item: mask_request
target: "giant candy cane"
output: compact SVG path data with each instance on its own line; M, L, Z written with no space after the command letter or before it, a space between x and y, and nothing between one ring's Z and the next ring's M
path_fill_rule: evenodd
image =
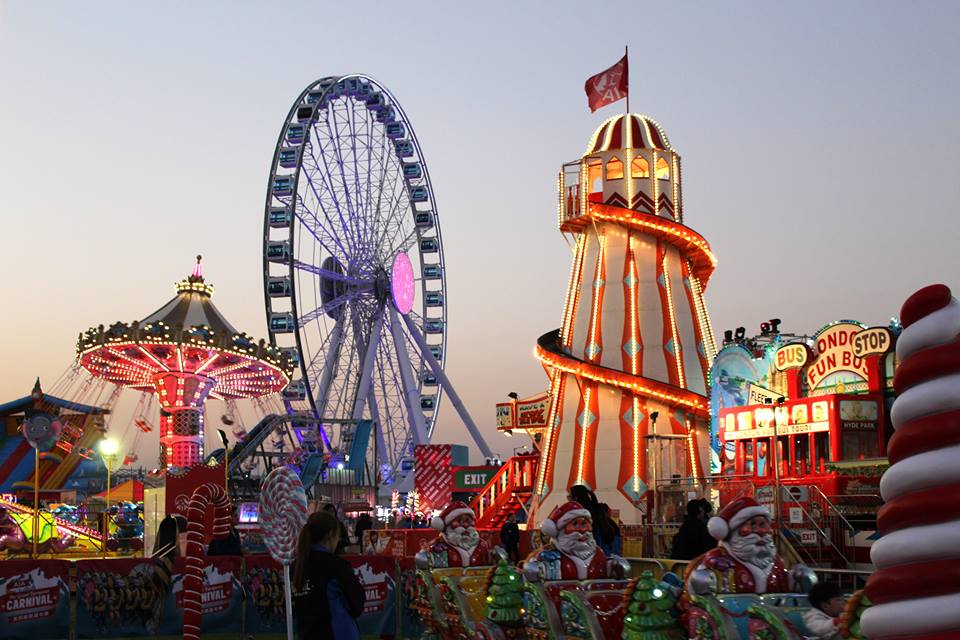
M941 639L960 638L960 500L960 305L945 285L932 285L913 294L903 305L900 318L905 328L897 343L897 355L901 361L893 381L898 396L890 413L895 432L889 443L888 454L891 465L881 480L881 493L886 503L878 512L878 529L882 537L871 548L871 558L879 569L870 577L865 591L875 605L864 612L860 626L870 640L883 640L899 637Z
M183 640L199 640L202 608L202 601L204 550L204 534L205 512L211 505L214 509L213 538L222 539L229 535L231 518L231 504L222 486L209 483L199 486L193 493L188 507L188 538L186 558L186 574L183 581L183 607L184 611Z

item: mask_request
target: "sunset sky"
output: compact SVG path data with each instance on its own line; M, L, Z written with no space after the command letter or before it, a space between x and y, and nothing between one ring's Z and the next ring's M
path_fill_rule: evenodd
M960 40L956 36L960 4L950 2L662 3L615 2L431 3L214 2L157 4L0 2L0 197L3 203L2 297L6 305L0 336L0 403L28 394L36 376L51 383L72 363L77 334L89 326L142 318L165 302L201 252L217 306L238 329L265 338L261 259L264 192L277 135L295 96L317 77L354 72L368 73L393 91L415 127L435 188L446 254L449 313L448 372L494 449L507 456L518 443L494 434L494 406L512 390L526 396L543 390L547 379L532 353L537 337L559 325L571 253L556 227L556 175L562 163L579 157L595 127L624 104L589 113L582 83L630 51L632 108L658 119L683 158L685 222L709 240L720 263L706 294L716 333L744 324L753 333L761 320L783 318L783 331L810 332L838 318L885 324L914 289L941 280L960 291L960 118ZM466 433L446 401L434 442L466 442ZM144 464L155 458L156 437L140 447Z

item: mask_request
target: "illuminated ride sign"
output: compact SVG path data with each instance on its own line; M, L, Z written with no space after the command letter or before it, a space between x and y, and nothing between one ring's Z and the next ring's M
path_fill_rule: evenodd
M883 327L864 328L860 323L846 321L832 324L820 331L814 338L815 355L805 343L792 343L784 345L777 350L774 357L774 366L780 372L803 368L803 377L809 389L816 389L830 376L839 372L848 372L863 380L868 380L868 365L866 356L885 353L891 349L893 341L890 331Z
M550 396L548 392L540 395L525 399L511 402L498 403L496 407L497 415L497 426L498 430L546 429L550 405Z

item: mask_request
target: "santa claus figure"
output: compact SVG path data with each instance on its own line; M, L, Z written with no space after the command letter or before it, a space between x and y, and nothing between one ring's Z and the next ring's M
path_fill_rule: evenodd
M622 577L619 563L609 560L601 549L599 549L593 535L592 517L589 511L576 502L568 502L557 506L542 524L541 531L551 539L551 543L535 553L534 557L525 563L525 572L529 575L537 574L540 579L553 580L574 580L601 579L611 577Z
M462 502L454 501L432 519L431 526L441 534L431 543L426 551L430 566L434 568L480 566L493 564L490 546L480 537L475 525L475 514L469 506Z
M741 497L727 504L717 515L708 521L708 531L718 542L718 546L691 563L691 570L688 574L688 589L695 593L703 591L703 573L695 570L702 568L712 569L720 578L721 584L710 586L726 593L782 593L790 591L792 582L777 551L769 511L750 497Z

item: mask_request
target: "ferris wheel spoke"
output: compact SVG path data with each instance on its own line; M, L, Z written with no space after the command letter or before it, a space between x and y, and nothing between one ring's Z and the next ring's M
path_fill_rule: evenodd
M365 286L369 286L374 283L369 280L363 280L355 278L306 263L297 259L293 259L292 264L298 270L320 276L325 279L337 281L355 285Z
M329 168L327 164L325 147L322 142L318 140L319 155L325 165L321 168L312 147L310 155L313 164L308 166L314 170L306 172L307 181L313 195L324 214L325 218L330 226L328 232L332 238L337 238L337 242L346 257L351 254L339 239L341 235L350 239L349 227L343 215L343 211L332 184L326 178L329 174ZM318 177L329 199L331 207L336 210L341 233L335 233L337 226L331 218L324 203L324 198L317 189L314 177Z
M331 219L326 207L324 205L323 197L317 189L312 171L304 172L310 190L330 228L325 227L314 212L304 204L304 208L309 212L319 227L323 229L326 233L337 245L343 251L343 255L349 255L349 251L339 239L339 234L335 233L335 223ZM321 173L320 179L332 201L332 205L337 211L342 227L346 224L335 196ZM320 173L318 165L315 162L313 166L317 173ZM334 253L328 248L326 249L332 254Z
M355 217L353 214L355 210L353 200L350 196L350 192L341 145L342 136L339 123L337 117L337 110L334 108L329 112L333 120L332 128L329 117L327 120L327 124L333 146L335 153L335 162L343 192L346 206L348 213L348 219L355 222ZM356 230L355 224L347 226L345 222L345 228L348 232L348 235L355 245L358 238Z
M350 130L351 154L353 162L354 191L356 204L355 215L357 222L357 236L359 240L366 236L366 228L369 222L367 218L367 207L365 195L361 185L361 179L360 162L358 150L358 140L360 136L357 131L357 119L359 115L365 123L367 111L365 105L360 109L352 108L347 113L347 119ZM364 144L362 148L368 152L363 155L369 156L369 144ZM359 228L363 226L363 231Z
M394 454L391 459L391 464L395 471L403 455L404 442L410 431L406 426L413 420L407 409L404 392L399 383L402 378L397 365L398 361L394 353L395 347L392 331L385 326L378 360L380 375L380 390L386 406L393 406L395 413L388 410L390 428L386 430L385 437L389 435L390 449ZM395 414L397 419L393 420Z
M356 297L358 293L348 292L300 316L297 321L298 325L302 326L314 321L321 316L330 312L336 309L348 301Z

